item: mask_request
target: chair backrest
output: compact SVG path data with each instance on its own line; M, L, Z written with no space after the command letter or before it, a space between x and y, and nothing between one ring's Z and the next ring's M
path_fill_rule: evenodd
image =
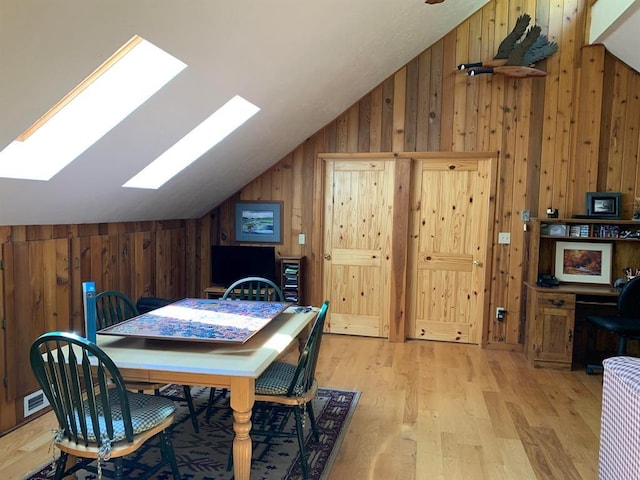
M619 314L631 318L640 318L640 275L626 282L620 293L618 298L617 307Z
M139 313L134 303L128 296L121 292L117 291L105 291L96 295L96 314L97 330L103 329L138 315Z
M154 310L168 305L174 302L168 299L157 297L140 297L136 302L136 308L139 314L144 314Z
M110 440L118 440L123 437L130 442L134 440L129 402L123 379L116 365L98 346L75 334L66 332L48 332L35 339L30 349L30 363L36 378L55 413L59 426L59 434L70 441L83 445L96 444L100 446ZM114 421L111 407L112 403L118 403L116 414L118 418Z
M271 280L261 277L247 277L238 280L228 287L222 297L222 299L244 300L265 301L284 301L284 296L280 288Z
M299 357L297 368L292 381L287 392L287 396L294 396L300 393L308 391L311 387L314 381L317 362L319 354L325 321L330 302L326 300L320 309L304 347Z

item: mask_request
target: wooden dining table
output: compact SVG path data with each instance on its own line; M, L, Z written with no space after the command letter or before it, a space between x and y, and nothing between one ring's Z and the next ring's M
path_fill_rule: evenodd
M317 315L318 309L310 309L291 305L243 343L206 342L200 341L177 341L114 335L97 334L97 343L117 365L125 380L227 388L230 393L230 405L233 411L233 428L235 433L233 444L234 478L238 480L250 479L252 444L250 435L252 410L254 403L255 380L267 367L293 343L308 331L308 327Z

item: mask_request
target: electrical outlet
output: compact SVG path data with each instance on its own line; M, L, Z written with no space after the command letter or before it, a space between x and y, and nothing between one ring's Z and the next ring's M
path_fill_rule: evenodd
M529 222L530 220L530 210L522 210L521 213L521 218L523 222Z
M300 245L304 245L305 243L305 235L304 233L300 233L298 237L298 242Z
M496 307L496 320L501 321L505 320L506 310L504 307Z
M498 237L498 243L501 244L510 244L510 232L499 232Z

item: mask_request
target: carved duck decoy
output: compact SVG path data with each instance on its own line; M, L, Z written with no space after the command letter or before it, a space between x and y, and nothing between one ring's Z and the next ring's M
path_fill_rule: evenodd
M488 67L478 67L470 69L468 75L471 76L475 76L481 74L491 74L495 73L510 77L520 78L537 77L543 77L547 75L547 72L532 67L512 65L502 65L504 66Z
M458 70L463 70L474 67L492 67L504 65L507 60L517 41L523 36L526 31L531 18L527 13L519 16L513 29L501 42L495 55L493 60L486 62L480 62L461 64L457 66Z
M546 36L541 34L540 26L534 26L527 31L524 39L518 43L518 35L522 36L523 30L527 27L530 17L525 14L519 17L513 30L501 43L493 60L486 62L481 62L459 65L458 70L467 70L469 76L481 74L499 73L508 76L521 78L545 76L547 73L533 67L538 62L556 53L559 46L554 42L550 42Z

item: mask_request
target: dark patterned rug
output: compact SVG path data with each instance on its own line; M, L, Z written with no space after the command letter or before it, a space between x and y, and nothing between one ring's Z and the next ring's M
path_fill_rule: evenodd
M171 431L174 448L183 480L216 480L233 478L232 471L228 470L229 453L233 435L231 410L227 407L228 399L218 398L217 407L207 423L205 412L209 389L202 387L192 387L192 394L199 417L200 432L195 434L188 413L186 403L180 402L176 421ZM313 404L320 433L320 441L316 442L311 433L308 419L305 423L307 456L310 470L309 480L318 480L327 478L359 398L360 392L324 389L320 388ZM290 480L302 478L297 440L293 438L271 438L270 443L260 438L254 438L251 478L265 480L285 479ZM136 479L147 465L154 465L160 457L159 449L151 442L127 458L138 464L138 468L131 466L125 471L125 478ZM31 480L51 479L54 475L50 464L25 479ZM159 480L172 480L171 469L167 466L152 478ZM95 479L97 475L81 470L76 477L80 479ZM296 432L292 417L289 421L291 432Z

